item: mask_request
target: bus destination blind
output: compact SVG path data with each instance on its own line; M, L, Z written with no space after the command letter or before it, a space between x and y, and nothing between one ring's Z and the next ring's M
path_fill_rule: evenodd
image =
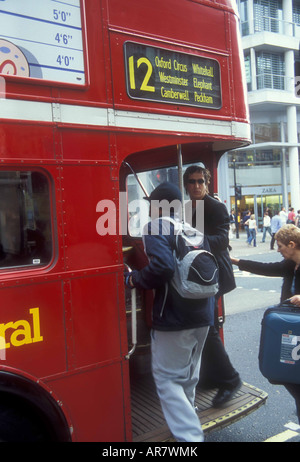
M140 44L125 41L124 50L126 70L126 83L128 96L134 99L137 99L194 106L213 109L220 109L222 105L220 75L220 70L218 61L209 58L186 54Z

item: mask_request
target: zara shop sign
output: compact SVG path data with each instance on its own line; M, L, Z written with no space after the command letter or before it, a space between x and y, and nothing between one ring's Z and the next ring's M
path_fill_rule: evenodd
M268 185L266 186L261 186L249 187L243 186L242 191L243 196L249 195L250 196L254 196L254 195L258 196L267 195L278 195L282 194L282 189L281 185L276 186ZM231 193L234 194L234 192ZM233 187L232 190L233 192Z

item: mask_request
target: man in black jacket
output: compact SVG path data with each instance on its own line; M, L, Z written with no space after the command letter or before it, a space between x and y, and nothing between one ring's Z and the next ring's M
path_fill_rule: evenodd
M230 219L226 206L219 201L208 194L208 187L210 180L210 172L202 165L200 166L194 165L187 168L184 174L184 185L192 203L193 212L192 217L192 226L197 227L197 201L203 201L204 205L204 233L208 239L211 250L217 260L219 267L219 291L215 299L215 325L210 328L203 352L201 366L200 381L200 385L219 389L213 400L214 407L220 407L230 400L236 391L241 387L242 383L239 374L232 365L219 334L217 314L217 305L219 297L231 291L236 287L231 263L228 250L229 242L229 233Z
M143 289L155 289L155 294L152 312L151 348L152 356L152 370L157 390L165 418L172 433L178 442L203 442L203 433L200 422L194 407L195 389L199 377L201 354L209 327L213 322L213 297L199 300L182 298L169 282L173 275L175 268L173 252L175 248L174 226L168 219L164 220L164 212L159 217L153 220L143 229L143 239L146 253L150 263L141 270L126 274L125 280L128 287L135 287ZM180 211L181 193L177 187L169 183L163 183L154 190L150 196L151 210L160 203L166 202L170 204L170 209L168 215L170 217L171 206L177 205ZM175 220L175 215L171 214Z

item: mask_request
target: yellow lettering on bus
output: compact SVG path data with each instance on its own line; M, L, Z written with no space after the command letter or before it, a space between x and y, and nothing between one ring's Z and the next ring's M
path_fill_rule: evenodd
M21 320L16 322L11 326L14 331L13 331L10 338L10 342L12 346L16 346L17 347L26 344L32 343L31 332L31 327L29 323L25 320Z
M148 85L151 78L153 72L153 68L152 64L148 58L142 57L137 60L137 68L139 68L143 63L145 66L145 74L139 88L140 90L150 92L155 92L155 87L151 85ZM134 56L130 56L129 59L129 76L130 88L134 90L136 89L135 69L134 62Z
M188 69L186 64L182 64L177 61L178 60L173 60L174 65L174 69L181 72L187 72L188 70Z
M201 103L204 103L213 105L213 98L211 96L207 96L206 94L201 92L200 94L195 91L194 94L194 101Z
M15 328L13 326L13 322L10 322L6 324L0 324L0 336L2 340L1 343L1 347L8 348L10 347L10 344L5 342L7 341L5 340L6 336L5 334L7 329L11 328Z
M133 89L137 88L136 87L135 81L134 64L134 58L135 57L131 56L129 58L129 68L130 86Z
M32 317L32 324L26 320L20 320L13 322L4 323L0 324L0 349L7 349L13 346L18 347L22 346L26 344L34 343L43 341L43 335L41 337L39 307L28 310Z
M175 91L171 88L166 90L165 87L161 87L161 95L163 98L167 98L172 99L189 101L189 93L187 89L185 92Z
M33 319L33 335L32 342L34 343L43 341L43 336L41 336L40 327L40 321L39 312L39 308L33 308L29 310L32 315Z
M150 79L153 71L153 68L151 63L149 59L142 57L143 58L139 58L137 62L137 67L140 67L141 64L145 64L147 67L147 71L143 81L141 85L140 89L144 91L155 92L155 87L150 85L148 85Z

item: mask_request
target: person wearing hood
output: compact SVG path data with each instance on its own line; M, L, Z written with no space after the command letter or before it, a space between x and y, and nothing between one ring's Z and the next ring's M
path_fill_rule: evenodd
M199 377L201 355L209 327L213 324L213 297L206 299L196 300L182 298L169 282L173 277L175 266L173 253L175 246L174 224L163 217L170 217L176 220L177 214L180 210L182 198L179 188L171 183L165 182L158 186L147 199L150 203L150 217L157 216L144 227L143 234L144 246L149 262L143 269L124 274L127 287L155 290L152 313L151 349L152 357L152 371L165 419L175 439L179 442L200 442L204 440L203 430L194 406L195 390Z

